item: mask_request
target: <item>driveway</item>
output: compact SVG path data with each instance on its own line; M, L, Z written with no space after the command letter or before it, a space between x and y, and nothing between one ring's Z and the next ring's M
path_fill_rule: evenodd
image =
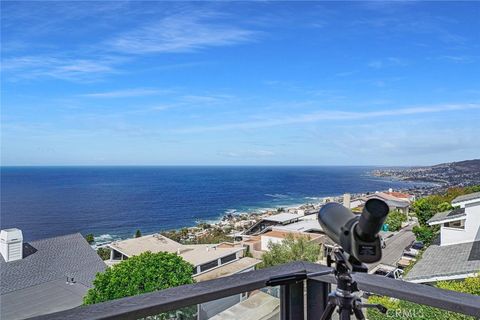
M408 246L411 242L415 240L415 236L412 231L412 229L415 224L411 224L397 233L391 237L386 239L386 247L383 251L382 259L378 262L373 264L368 264L369 271L379 264L389 265L392 266L396 266L396 262L400 259L406 246Z

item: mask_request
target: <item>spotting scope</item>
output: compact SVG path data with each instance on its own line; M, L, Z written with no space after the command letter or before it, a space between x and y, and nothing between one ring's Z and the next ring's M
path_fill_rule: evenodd
M324 231L334 242L341 246L343 250L349 257L350 262L355 263L371 263L379 261L382 257L381 246L381 241L378 234L381 229L389 211L389 206L383 201L376 198L367 200L360 216L353 214L351 210L338 203L333 202L325 204L320 210L318 216L318 220Z

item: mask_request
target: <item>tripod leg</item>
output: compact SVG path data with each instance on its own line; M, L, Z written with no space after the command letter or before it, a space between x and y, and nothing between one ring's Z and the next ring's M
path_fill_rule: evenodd
M364 314L363 313L360 307L358 306L354 306L354 309L353 309L355 316L358 320L365 320Z
M340 310L340 320L350 320L351 318L351 309L346 307L342 307L341 305Z
M330 300L329 300L325 309L320 319L321 320L330 320L335 309L336 305L335 303Z

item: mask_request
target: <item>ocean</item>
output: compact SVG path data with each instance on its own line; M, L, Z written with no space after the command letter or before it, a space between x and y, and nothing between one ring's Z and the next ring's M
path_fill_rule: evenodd
M1 167L1 198L0 225L2 229L14 227L21 228L26 241L77 232L94 234L98 240L105 240L129 237L139 228L144 234L195 225L199 221L216 221L228 212L241 212L262 209L288 206L310 202L317 202L321 197L380 190L417 187L420 183L393 181L370 176L371 167L183 167L164 166L160 167Z

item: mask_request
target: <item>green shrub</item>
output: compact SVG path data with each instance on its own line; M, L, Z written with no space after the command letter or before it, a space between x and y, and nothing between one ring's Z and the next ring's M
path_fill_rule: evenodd
M412 230L416 237L417 241L421 241L426 245L424 246L428 246L438 237L438 233L439 229L438 226L431 226L433 227L425 226L414 226Z
M262 258L262 262L258 267L263 268L295 261L302 261L317 262L321 257L321 247L318 243L311 242L309 237L302 236L296 237L289 235L280 243L269 243L268 247L269 251L263 254Z
M109 248L101 247L97 249L97 254L99 255L102 260L106 260L110 259L110 252L111 250Z
M397 231L401 229L401 226L403 222L407 221L407 215L398 211L393 211L389 213L385 222L389 226L389 230L392 231Z
M440 309L428 306L416 304L412 302L385 297L373 296L368 299L369 303L379 303L385 306L388 310L387 314L383 314L374 309L368 309L368 320L382 320L386 319L401 320L409 319L416 320L474 320L475 318L461 314L447 311ZM442 281L437 283L437 287L443 289L457 291L465 293L480 295L480 276L469 278L462 281Z
M95 240L94 239L94 235L92 233L88 233L90 234L85 235L85 239L89 244L93 244Z
M163 252L157 253L146 252L136 256L132 257L114 266L109 268L104 272L98 273L93 283L93 288L89 289L84 299L84 304L92 304L120 298L168 288L193 283L193 266L182 258L176 254Z
M475 318L461 314L447 311L433 307L417 304L402 300L394 299L387 297L378 297L374 296L369 298L369 303L379 303L388 308L387 314L380 313L378 310L372 309L368 309L367 313L369 320L386 320L384 319L401 320L409 319L416 320L475 320Z

